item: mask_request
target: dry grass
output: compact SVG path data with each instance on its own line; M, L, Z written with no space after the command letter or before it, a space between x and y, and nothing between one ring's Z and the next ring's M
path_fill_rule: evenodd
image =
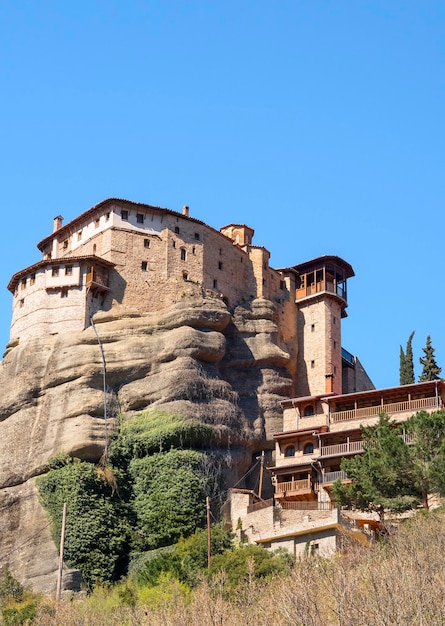
M203 581L192 594L186 594L179 584L172 581L156 592L149 603L142 603L143 592L135 601L133 607L120 605L116 590L95 592L91 598L83 598L40 609L35 626L107 626L111 625L142 626L328 626L437 626L445 624L445 581L443 557L445 553L445 514L431 514L420 516L403 527L386 542L368 547L353 545L330 560L311 558L298 563L292 574L259 582L251 575L237 591L229 591L226 579L223 574L210 585Z

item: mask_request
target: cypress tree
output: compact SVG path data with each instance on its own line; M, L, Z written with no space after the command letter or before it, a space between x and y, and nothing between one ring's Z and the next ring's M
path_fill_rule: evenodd
M431 344L431 338L428 334L426 341L426 346L422 349L424 353L424 356L419 358L420 363L423 367L422 372L419 378L419 382L437 380L440 378L441 369L437 364L434 355L434 349Z
M413 331L410 335L407 343L405 353L400 346L400 385L411 384L415 382L414 369L413 356L412 345L412 341L415 331Z

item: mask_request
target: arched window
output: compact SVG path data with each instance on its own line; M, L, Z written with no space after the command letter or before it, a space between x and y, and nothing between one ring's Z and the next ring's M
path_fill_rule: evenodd
M312 442L311 442L304 444L303 454L312 454L314 451L314 446Z
M315 415L314 414L314 409L313 405L307 405L304 409L304 416L306 417Z
M286 447L285 452L285 456L287 457L291 457L295 456L295 447L294 445L290 445Z

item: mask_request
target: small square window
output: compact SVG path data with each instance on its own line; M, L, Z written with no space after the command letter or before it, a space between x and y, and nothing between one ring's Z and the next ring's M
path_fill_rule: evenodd
M65 287L61 289L61 298L65 298L68 297L68 288Z
M195 232L194 236L195 240L198 240L199 242L200 238L200 234L196 232Z
M144 239L144 246L145 248L149 248L150 246L150 240L148 239Z
M188 272L184 271L182 274L183 278L183 280L188 280Z
M125 221L128 221L128 211L126 210L121 210L121 219Z
M70 276L72 275L73 266L69 265L65 267L65 275Z
M137 223L142 224L144 223L144 215L140 213L138 213L136 217L137 217Z
M67 249L68 247L68 240L64 240L63 243L63 249Z
M52 276L59 276L59 268L58 266L54 266L53 268L52 266Z
M223 269L223 264L220 260L220 262L218 262L218 269L221 270Z
M147 271L147 261L142 261L141 263L141 267L142 271Z

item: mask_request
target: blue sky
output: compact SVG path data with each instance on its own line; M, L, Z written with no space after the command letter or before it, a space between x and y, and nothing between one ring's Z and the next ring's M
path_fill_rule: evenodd
M41 259L35 244L52 231L52 218L61 213L66 222L107 197L120 197L179 210L187 203L191 215L217 228L231 222L246 223L255 229L254 243L270 249L272 267L293 265L326 253L341 256L353 266L356 276L349 281L349 316L343 323L343 346L359 357L378 388L399 384L399 350L413 329L416 376L420 374L418 359L430 333L438 364L445 369L443 261L444 216L445 4L438 0L226 0L106 1L2 0L0 7L0 177L2 197L0 296L0 350L8 341L12 297L5 287L13 273Z

